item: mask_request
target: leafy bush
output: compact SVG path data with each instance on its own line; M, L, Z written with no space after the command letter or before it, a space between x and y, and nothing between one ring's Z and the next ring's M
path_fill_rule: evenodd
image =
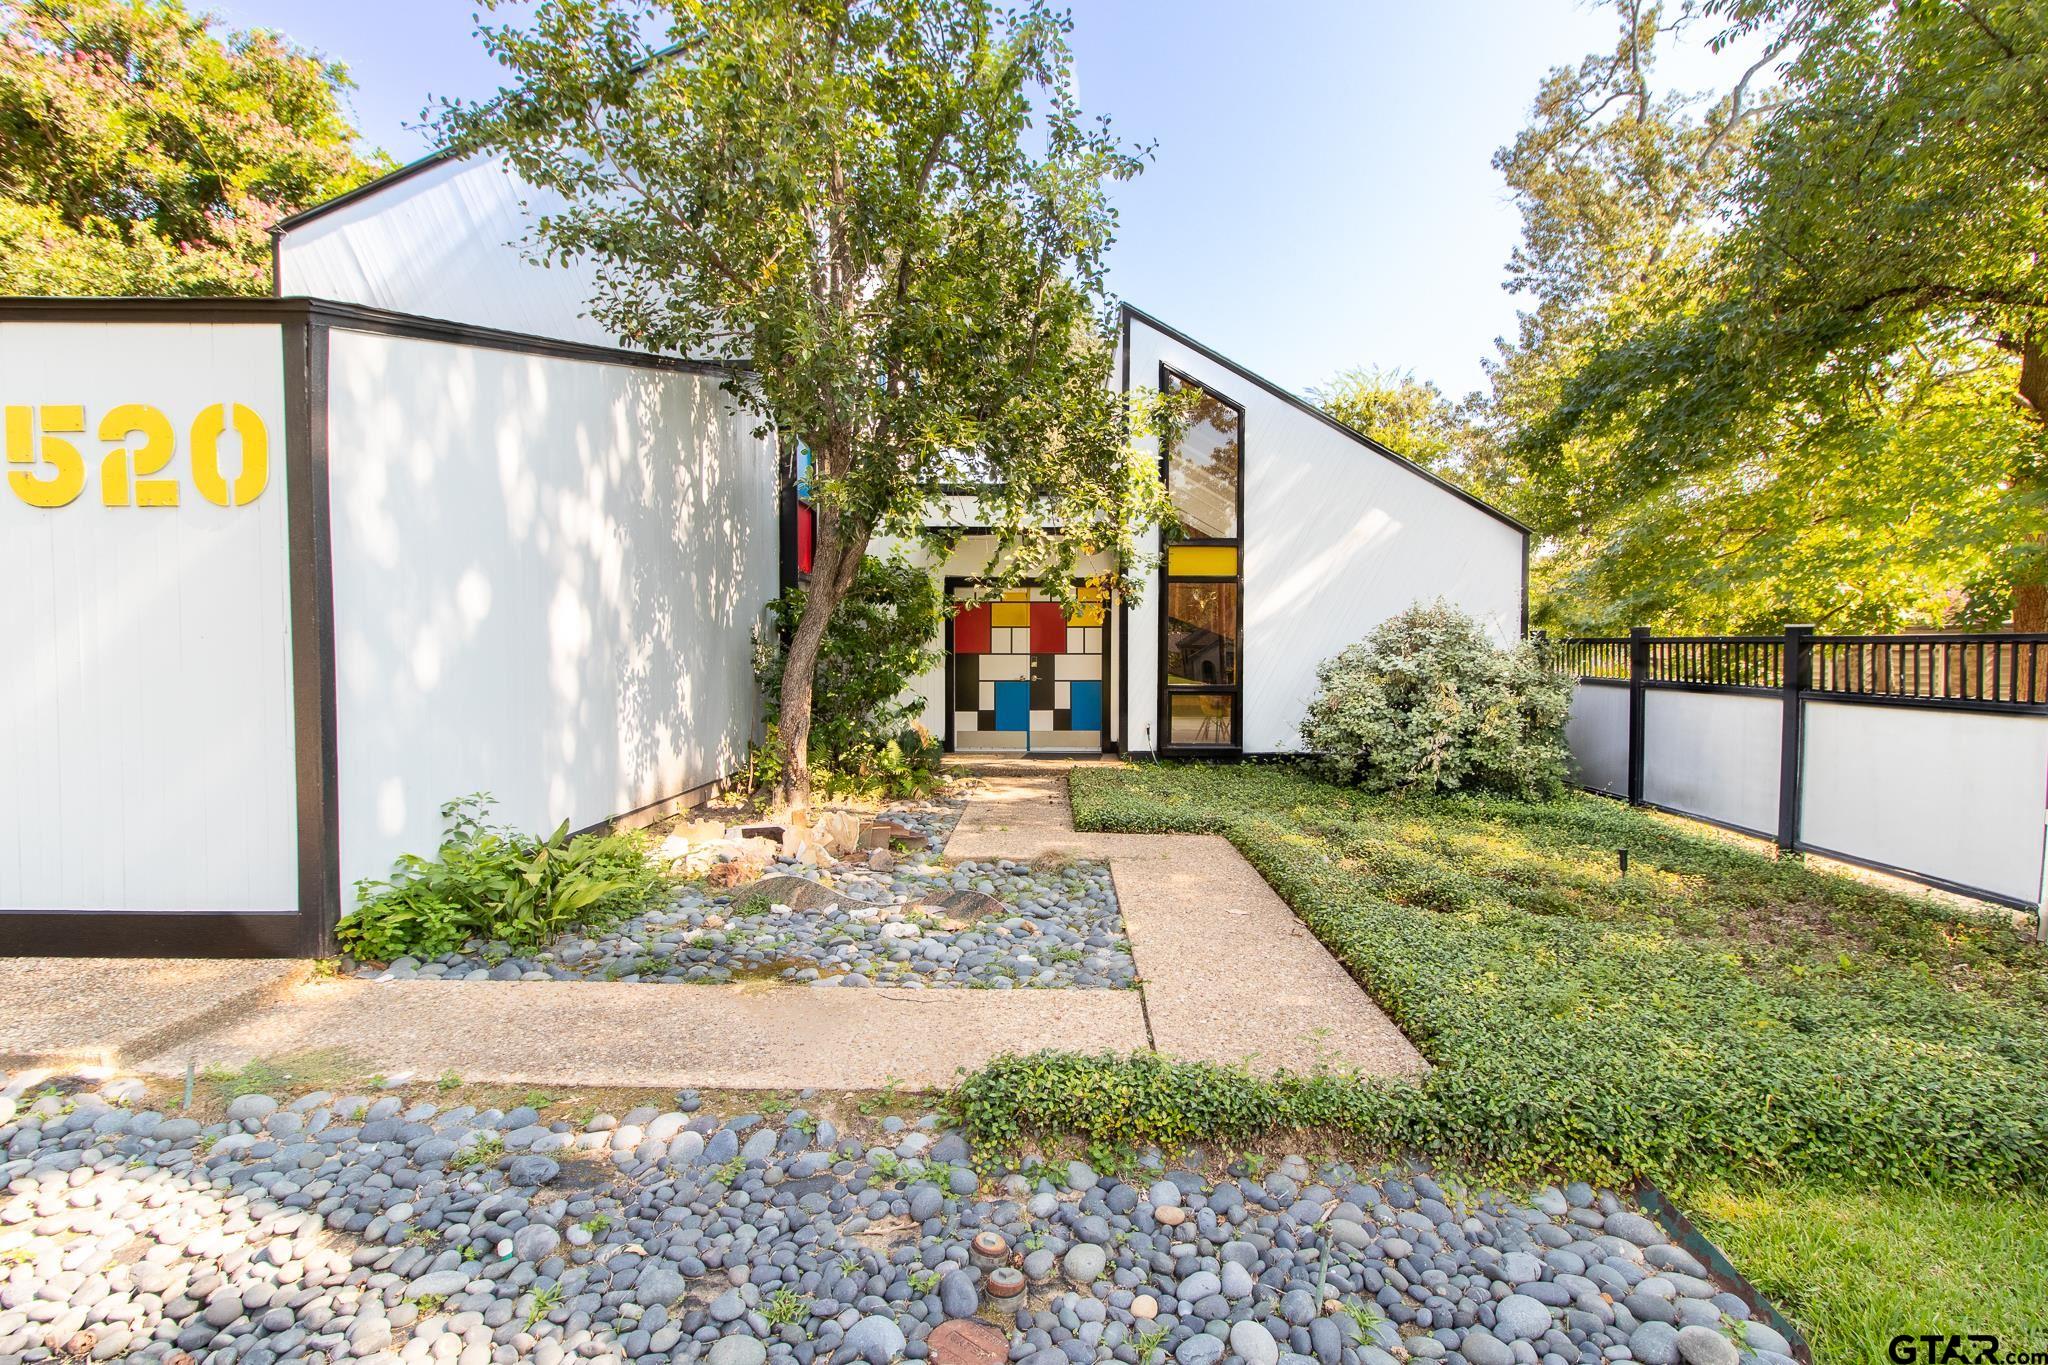
M647 837L631 832L569 836L566 821L544 840L488 823L486 815L493 802L487 793L474 793L443 805L444 837L434 859L405 853L390 880L357 883L358 909L338 925L337 938L342 950L359 959L384 963L401 956L434 957L452 953L472 938L505 943L518 950L542 946L569 928L603 923L635 913L649 903L663 884L662 873L647 860Z
M1363 794L1281 767L1164 765L1139 769L1077 769L1071 779L1077 827L1101 830L1226 835L1434 1063L1419 1086L1310 1075L1260 1079L1226 1069L1141 1058L1006 1057L969 1079L960 1092L964 1115L983 1139L1001 1144L1026 1131L1076 1132L1115 1148L1324 1126L1381 1151L1428 1150L1514 1177L1564 1171L1601 1181L1796 1178L1982 1189L2048 1188L2048 963L2006 915L1976 915L1818 871L1592 796L1534 805L1497 797L1398 799ZM1618 848L1633 853L1626 878L1615 867Z
M923 704L906 694L912 680L936 665L945 618L943 596L929 571L895 556L863 560L853 585L833 615L822 646L814 685L810 750L814 782L829 795L920 795L936 786L941 744L913 721ZM804 608L805 590L794 587L772 606L778 634L757 644L755 666L771 729L749 764L757 786L772 786L777 777L779 697L785 654L780 638L794 627Z
M1556 795L1570 768L1563 733L1573 689L1569 679L1544 668L1533 647L1497 648L1478 621L1440 600L1411 607L1318 667L1319 694L1310 702L1299 732L1328 778L1377 790L1441 792L1472 788L1532 798Z

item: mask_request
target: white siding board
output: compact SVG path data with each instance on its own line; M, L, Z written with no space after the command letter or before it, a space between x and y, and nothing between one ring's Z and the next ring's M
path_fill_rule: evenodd
M1651 688L1645 694L1644 735L1644 801L1760 834L1775 831L1777 825L1783 703L1779 698L1737 693L1707 693ZM1622 698L1623 793L1626 789L1626 688L1606 688Z
M60 509L30 508L0 484L0 715L0 907L48 910L291 910L298 902L292 727L283 361L280 329L264 324L0 323L0 404L83 403L88 431L73 440L85 458L88 479L80 498ZM224 510L204 501L191 484L189 434L196 413L215 402L240 402L260 414L269 436L270 481L254 504ZM99 422L116 403L153 405L169 418L176 445L166 473L181 484L175 508L106 507L101 499Z
M2048 789L2048 718L1813 701L1804 704L1801 843L2034 904L2041 895L2045 793Z
M585 314L596 289L596 272L587 262L545 267L527 259L521 247L533 216L561 208L559 196L518 180L498 158L476 157L435 164L293 226L281 237L279 293L316 297L580 343L615 346L619 341Z
M441 802L478 789L495 794L501 819L530 830L589 825L728 775L741 760L758 724L750 641L778 584L774 452L711 377L336 330L332 342L330 455L338 677L339 813L343 883L386 872L396 853L434 848Z
M1135 316L1129 324L1131 386L1156 387L1162 362L1244 408L1244 640L1244 749L1256 753L1300 748L1298 725L1315 690L1316 666L1412 603L1442 597L1479 618L1503 645L1520 639L1523 537L1518 529L1153 326ZM1132 612L1131 724L1138 748L1148 748L1145 726L1156 726L1158 595L1157 585Z
M1628 765L1628 688L1578 682L1575 687L1565 735L1575 770L1575 780L1589 789L1623 797L1627 796Z

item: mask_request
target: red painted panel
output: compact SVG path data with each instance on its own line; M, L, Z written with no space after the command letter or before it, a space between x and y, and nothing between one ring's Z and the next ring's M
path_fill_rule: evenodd
M990 651L992 610L987 603L957 612L954 623L953 646L957 654L984 654Z
M1031 604L1030 616L1031 622L1031 652L1035 654L1051 653L1058 654L1065 652L1067 623L1059 604L1049 602L1036 602Z
M809 574L812 570L814 555L815 523L815 511L811 506L799 503L797 510L797 567L800 574Z

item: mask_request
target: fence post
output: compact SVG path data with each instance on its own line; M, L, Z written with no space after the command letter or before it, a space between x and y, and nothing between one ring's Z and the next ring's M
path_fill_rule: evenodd
M1627 797L1631 805L1640 805L1644 802L1645 779L1645 759L1644 746L1647 685L1650 667L1650 628L1638 626L1630 629L1628 731L1629 735Z
M1815 632L1812 625L1788 625L1785 630L1781 684L1782 708L1780 785L1776 843L1781 852L1793 852L1798 842L1803 765L1801 761L1803 720L1802 693L1811 687L1811 639Z

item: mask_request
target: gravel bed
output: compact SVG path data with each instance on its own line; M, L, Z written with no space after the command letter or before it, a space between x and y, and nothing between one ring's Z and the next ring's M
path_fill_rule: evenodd
M506 946L475 942L444 958L357 967L354 974L371 979L576 980L710 984L768 978L813 987L1126 989L1137 981L1108 869L1101 863L1036 866L1008 861L943 864L938 854L961 812L960 802L929 802L888 808L887 817L925 836L927 847L892 859L888 868L873 868L863 857L816 869L784 858L768 868L768 875L793 876L829 887L836 903L826 908L794 908L741 888L726 893L688 886L669 904L586 935L568 935L538 952L515 954ZM1001 912L971 919L919 909L920 902L943 892L980 892L1002 902Z
M1376 1177L1290 1155L1261 1176L1238 1167L1220 1182L1148 1155L1128 1181L1065 1162L1011 1174L977 1168L967 1144L933 1117L885 1120L872 1146L806 1114L712 1118L686 1090L667 1113L648 1107L582 1124L379 1096L238 1097L223 1124L130 1110L119 1083L94 1093L0 1104L0 1358L173 1360L265 1365L274 1360L710 1362L719 1365L924 1359L932 1330L950 1319L979 1318L1024 1365L1220 1365L1390 1365L1419 1358L1457 1365L1789 1365L1786 1343L1640 1214L1585 1186L1541 1190L1530 1204L1444 1191L1419 1169ZM991 1256L969 1244L992 1230L1005 1245Z

